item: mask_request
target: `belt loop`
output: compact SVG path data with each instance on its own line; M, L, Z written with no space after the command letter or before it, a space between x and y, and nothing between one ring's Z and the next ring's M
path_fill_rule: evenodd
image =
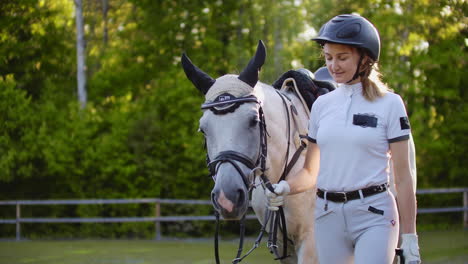
M328 209L328 204L327 195L327 191L324 191L324 201L325 199L324 211L327 211Z
M362 189L359 189L358 191L360 198L361 202L364 203L364 196L362 192Z

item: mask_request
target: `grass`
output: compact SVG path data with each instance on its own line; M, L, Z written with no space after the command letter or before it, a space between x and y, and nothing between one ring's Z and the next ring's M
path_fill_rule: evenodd
M439 264L445 263L468 264L468 230L462 230L455 231L429 231L419 232L419 236L421 252L420 251L424 263L435 263Z
M157 241L141 240L55 240L53 241L6 241L0 242L0 264L137 264L153 264L157 263L172 264L214 264L213 242L209 240ZM443 263L468 263L468 248L467 231L460 230L458 231L429 231L419 232L420 239L421 253L424 263L436 264ZM264 240L261 246L243 261L244 264L251 263L259 264L270 263L277 263L267 249ZM230 263L237 250L237 241L222 241L220 248L222 263ZM248 240L244 247L245 251L252 246L253 240Z
M7 264L121 264L152 264L156 263L179 264L193 263L194 264L215 264L214 258L213 242L208 240L202 240L164 241L160 242L156 241L134 240L77 240L69 241L42 241L0 242L0 264ZM272 263L272 258L266 247L259 248L242 263ZM229 263L234 256L237 249L237 242L229 242L223 241L220 247L220 257L224 263ZM244 248L251 247L251 242Z

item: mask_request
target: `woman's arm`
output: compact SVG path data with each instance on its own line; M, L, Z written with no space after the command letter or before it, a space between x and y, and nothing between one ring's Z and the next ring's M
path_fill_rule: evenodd
M308 146L305 159L303 168L296 174L289 176L286 182L284 179L277 184L273 184L274 192L270 192L266 187L265 192L267 197L268 203L267 205L269 209L274 211L278 210L280 205L281 207L284 203L284 198L289 194L295 194L306 191L310 189L315 187L319 166L320 154L319 147L314 143L310 143Z
M409 140L405 140L389 144L393 162L398 208L400 216L400 229L402 234L409 233L416 233L416 207L417 209L415 191L413 187L412 173L409 162Z
M315 187L318 173L319 169L320 155L320 151L318 145L315 143L309 143L308 146L303 168L296 174L288 177L287 182L290 187L290 194L295 194L300 193L306 191Z
M410 166L410 155L409 150L410 142L407 140L391 143L389 143L393 161L395 181L397 197L397 201L400 218L400 223L401 243L400 247L403 251L403 255L405 259L405 264L412 263L421 263L418 241L418 237L416 233L416 198L412 176L413 171Z

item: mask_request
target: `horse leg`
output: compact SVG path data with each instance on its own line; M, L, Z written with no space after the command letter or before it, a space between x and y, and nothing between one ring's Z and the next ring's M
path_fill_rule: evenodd
M319 264L315 252L315 246L313 238L313 234L307 234L307 241L302 241L295 246L288 242L288 254L290 256L280 261L283 264ZM283 250L283 245L282 241L278 241L278 247L280 255L283 255L282 248Z
M299 264L318 264L318 260L316 255L314 238L314 234L311 232L305 236L306 240L301 242L296 248L297 256L298 261L296 262Z

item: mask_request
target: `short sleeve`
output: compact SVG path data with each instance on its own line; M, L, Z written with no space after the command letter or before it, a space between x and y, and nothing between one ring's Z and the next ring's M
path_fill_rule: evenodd
M407 114L402 98L398 95L395 94L394 100L392 100L389 111L387 133L387 138L389 143L392 143L404 140L408 140L411 132L409 120Z

